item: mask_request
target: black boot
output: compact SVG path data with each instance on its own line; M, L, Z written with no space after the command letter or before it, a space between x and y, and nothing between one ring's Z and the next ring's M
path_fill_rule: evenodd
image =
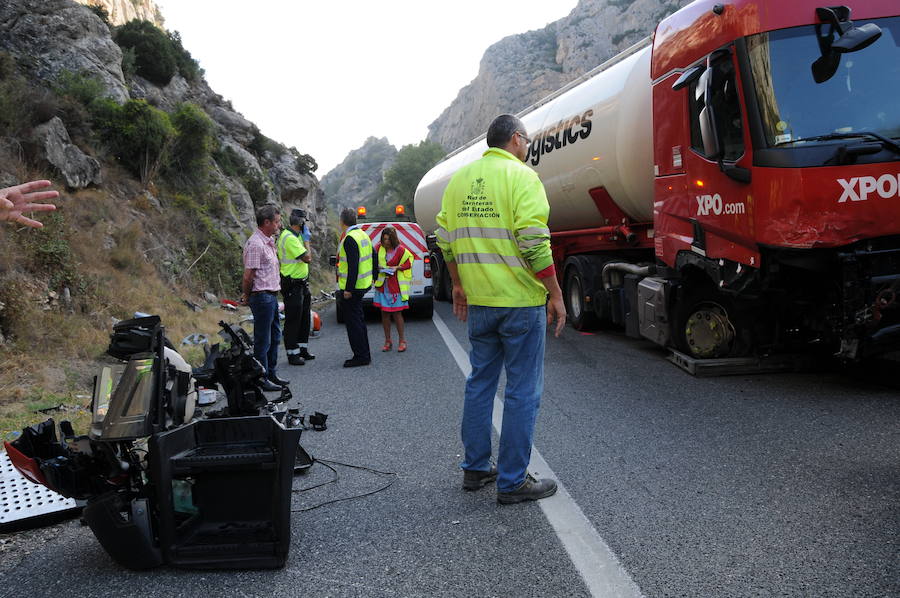
M300 352L299 354L302 359L307 360L311 360L315 359L315 356L308 352L307 348L301 348Z
M288 361L290 365L294 365L301 366L305 364L305 360L302 354L293 354L288 356Z

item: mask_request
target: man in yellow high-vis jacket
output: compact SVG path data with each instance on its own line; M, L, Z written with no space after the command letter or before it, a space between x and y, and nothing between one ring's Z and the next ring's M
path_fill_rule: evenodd
M544 498L555 493L558 485L551 479L536 479L528 474L533 432L543 386L544 338L547 324L556 320L556 337L565 325L566 313L550 250L549 205L538 174L524 164L530 142L524 124L512 115L500 115L490 124L486 140L489 147L481 159L460 169L453 176L443 196L436 237L452 278L454 313L469 326L471 373L467 380L461 430L465 453L462 464L464 490L476 490L497 479L497 502L507 504ZM493 404L500 373L505 365L507 378L497 468L491 466L491 433Z
M371 357L362 304L363 296L372 285L374 264L372 243L368 235L357 226L356 212L351 207L341 211L340 218L342 237L339 248L338 274L339 280L339 300L342 304L349 343L354 355L343 363L344 367L352 367L370 365Z

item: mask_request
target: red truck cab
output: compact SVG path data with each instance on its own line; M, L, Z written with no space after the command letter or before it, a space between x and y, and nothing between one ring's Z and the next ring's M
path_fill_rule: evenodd
M848 7L828 7L816 1L699 0L660 22L654 37L651 64L655 168L653 238L658 277L665 281L674 344L697 357L721 356L772 347L818 344L845 358L854 359L900 347L900 103L900 4L894 0L851 1Z

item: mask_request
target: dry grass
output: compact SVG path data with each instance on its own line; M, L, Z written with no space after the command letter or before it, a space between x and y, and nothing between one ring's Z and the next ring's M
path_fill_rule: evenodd
M51 232L0 228L0 329L5 338L0 345L0 438L52 416L55 420L70 419L79 434L87 431L93 376L98 372L115 320L128 319L137 311L160 315L168 337L177 348L184 337L199 331L216 343L219 320L237 321L236 315L203 302L194 290L174 284L146 257L147 249L160 241L147 231L164 224L165 214L143 214L135 204L140 196L138 187L120 183L109 187L121 189L127 197L114 197L104 192L88 190L60 199L60 225ZM72 278L64 283L71 293L71 303L65 304L61 298L47 302L51 291L61 293L61 288L51 288L63 268L71 266ZM59 259L48 269L35 257L47 243L66 239L67 245L52 255ZM202 347L182 347L181 354L195 367L203 361ZM205 308L199 313L188 307L183 298ZM45 413L38 411L60 405L62 409Z

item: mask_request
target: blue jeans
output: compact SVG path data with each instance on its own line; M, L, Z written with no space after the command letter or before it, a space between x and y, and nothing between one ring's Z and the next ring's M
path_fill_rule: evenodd
M253 340L254 344L254 355L266 371L266 376L271 377L276 374L278 349L281 338L281 332L278 311L278 302L276 294L264 293L251 294L248 303L254 318Z
M499 445L497 490L503 492L514 490L524 482L531 452L533 432L543 387L543 365L546 325L546 307L490 307L469 305L468 310L468 332L471 345L470 360L472 370L466 382L461 434L465 452L462 469L487 471L490 467L493 401L497 391L501 368L505 366L507 379L505 391L503 418Z

